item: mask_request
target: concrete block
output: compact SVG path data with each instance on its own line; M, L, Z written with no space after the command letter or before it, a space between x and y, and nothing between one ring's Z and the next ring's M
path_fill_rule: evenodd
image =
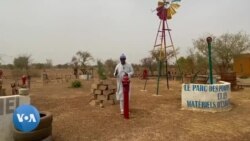
M112 85L112 82L109 80L104 80L103 83L103 85Z
M108 89L113 89L111 90L116 89L116 86L112 85L111 85L110 86L109 84Z
M97 95L97 100L107 100L109 98L107 96L103 95Z
M103 95L109 95L113 93L113 90L104 90L103 93Z
M91 89L98 89L98 84L92 84L91 87Z
M29 89L25 88L19 88L18 93L20 95L25 95L23 96L29 95Z
M107 86L105 85L101 85L97 88L100 90L107 90Z
M107 103L113 105L115 105L116 101L115 103L115 100L108 100Z
M116 95L114 94L112 94L108 96L108 100L115 100L116 99Z

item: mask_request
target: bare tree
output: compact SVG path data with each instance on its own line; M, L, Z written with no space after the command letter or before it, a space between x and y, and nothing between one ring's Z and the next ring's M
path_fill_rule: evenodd
M53 63L52 59L46 59L46 63L45 64L46 68L52 68L53 67Z
M250 40L249 35L245 34L247 33L240 32L235 34L226 33L218 37L216 37L210 34L207 35L199 38L193 41L194 48L197 49L197 53L207 58L208 56L208 49L206 39L207 36L211 36L213 38L212 49L212 53L213 65L217 67L214 68L219 68L219 72L224 72L229 71L232 66L232 61L234 57L249 50L250 48Z
M78 68L78 60L76 56L73 56L71 60L71 62L74 68Z
M12 75L13 75L15 79L19 79L17 78L24 74L29 74L29 68L31 61L31 56L29 55L22 55L16 58L14 58L13 65L14 63L14 68L16 69L12 70Z
M81 67L86 67L88 65L89 61L94 61L94 59L90 53L86 51L78 51L76 54L78 58L78 60L81 65Z
M151 57L155 60L160 61L158 60L163 59L164 62L166 58L168 60L170 59L174 57L175 57L175 55L179 54L179 48L178 48L174 50L167 50L166 52L166 56L165 54L165 50L154 50L150 51Z
M142 59L141 58L141 62L142 66L148 68L152 76L153 74L153 73L156 69L156 63L152 57L146 57Z
M113 72L118 62L117 60L109 59L108 59L104 62L104 66L108 76L110 77L113 76Z
M28 70L29 66L31 62L30 58L32 57L27 55L26 55L22 55L16 58L14 58L14 62L13 63L16 68Z

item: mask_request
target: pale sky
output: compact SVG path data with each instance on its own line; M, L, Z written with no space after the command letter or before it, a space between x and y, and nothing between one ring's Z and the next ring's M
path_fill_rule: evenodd
M152 50L159 22L158 16L150 11L156 8L157 4L157 0L0 0L0 55L4 64L13 62L14 57L24 54L32 55L33 62L38 62L45 63L45 59L52 59L54 64L70 62L73 55L80 50L90 52L96 58L104 60L109 58L118 59L121 53L125 53L129 62L135 63L139 63L142 58L148 56L150 50ZM185 55L188 47L192 47L192 40L197 38L207 33L211 33L217 36L227 32L232 33L243 31L250 35L250 18L249 13L250 0L182 0L180 4L182 6L176 11L178 12L169 23L175 46L180 48L181 55Z

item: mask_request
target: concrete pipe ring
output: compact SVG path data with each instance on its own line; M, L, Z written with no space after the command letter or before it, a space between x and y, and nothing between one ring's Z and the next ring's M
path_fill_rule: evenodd
M41 111L40 114L40 122L38 126L35 130L39 130L45 128L46 128L52 125L53 117L51 113L46 111Z

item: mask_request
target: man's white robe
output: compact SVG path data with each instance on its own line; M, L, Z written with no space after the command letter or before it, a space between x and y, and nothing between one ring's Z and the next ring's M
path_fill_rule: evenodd
M134 71L131 65L127 63L126 63L123 65L120 63L118 64L117 65L114 72L114 77L117 69L118 73L117 77L116 75L117 79L117 89L116 96L117 100L123 100L123 90L122 81L123 77L125 74L126 72L128 75L130 79L132 75L133 75ZM129 96L131 92L131 83L130 85Z

